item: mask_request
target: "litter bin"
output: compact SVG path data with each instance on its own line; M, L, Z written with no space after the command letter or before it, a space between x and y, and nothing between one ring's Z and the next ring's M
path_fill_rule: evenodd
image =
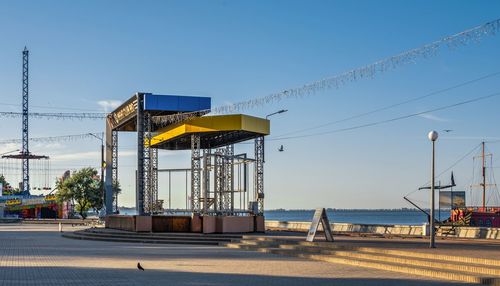
M424 223L422 226L422 236L429 236L430 234L430 227L429 223Z

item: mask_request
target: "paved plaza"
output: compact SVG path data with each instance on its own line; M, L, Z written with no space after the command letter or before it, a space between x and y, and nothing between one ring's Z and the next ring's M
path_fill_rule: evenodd
M132 243L124 243L74 240L61 237L57 225L34 225L4 224L0 227L0 285L186 285L284 285L288 286L299 285L458 285L454 282L438 281L420 277L396 273L289 257L210 246L136 244ZM139 261L146 270L142 272L135 267ZM64 231L72 231L80 228L64 226Z

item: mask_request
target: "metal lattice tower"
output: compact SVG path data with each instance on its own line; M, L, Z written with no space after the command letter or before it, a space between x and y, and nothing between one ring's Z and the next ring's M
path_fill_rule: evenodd
M138 154L137 161L137 176L136 180L137 184L136 189L136 199L137 215L144 215L145 213L144 204L145 206L144 189L145 189L144 182L144 178L146 178L144 172L145 161L144 154L145 149L144 146L145 133L144 112L144 95L138 92L137 97L137 150Z
M111 168L112 186L115 186L118 182L118 131L112 129L111 134L111 144L112 160L111 158L112 163ZM113 195L114 197L115 207L115 211L118 211L118 195L117 193Z
M259 215L263 215L264 211L264 136L255 139L255 166L254 177L255 175L254 183L255 191L257 198Z
M161 213L162 211L162 207L159 203L158 196L158 149L154 148L150 148L150 184L149 188L150 195L152 202L152 208L151 206L152 212L150 213L154 214Z
M217 213L223 210L223 202L224 180L224 161L223 157L225 152L225 148L219 148L215 150L214 165L214 202L214 209Z
M201 151L200 146L201 148L200 136L193 134L191 137L191 208L194 213L200 213L201 209L200 203L201 191Z
M144 197L144 203L143 207L146 214L153 214L153 200L151 184L152 183L151 178L151 150L150 146L151 136L151 122L149 114L144 114L144 123L145 127L144 138L144 142L148 142L148 144L144 144L143 151L143 175Z
M223 198L224 196L223 202L224 206L223 207L225 213L234 213L234 207L233 203L234 197L234 183L233 176L234 166L233 168L234 160L233 156L234 154L234 149L232 144L226 146L225 156L224 161L224 181Z
M203 214L207 214L210 206L211 201L210 194L210 179L211 157L211 149L204 149L203 152L203 159L204 163L203 170L203 203Z
M30 187L29 182L29 158L27 158L29 155L29 143L28 120L28 104L29 84L28 80L29 70L29 52L26 47L25 47L22 53L23 57L23 63L22 86L22 106L23 110L22 125L22 153L24 157L22 160L23 186L23 192L25 195L29 194Z

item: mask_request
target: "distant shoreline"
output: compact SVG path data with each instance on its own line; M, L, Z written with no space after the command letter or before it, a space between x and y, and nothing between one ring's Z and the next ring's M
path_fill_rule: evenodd
M361 211L380 212L419 212L421 211L415 208L404 208L382 209L384 208L376 209L350 209L332 208L328 208L325 210L329 211L342 212L357 212ZM266 210L266 212L285 212L283 211L290 212L308 212L315 211L315 209L286 209L280 208L282 209L274 209ZM135 207L119 207L119 209L126 210L135 210ZM174 211L179 209L173 209ZM427 209L423 209L427 211L429 210Z

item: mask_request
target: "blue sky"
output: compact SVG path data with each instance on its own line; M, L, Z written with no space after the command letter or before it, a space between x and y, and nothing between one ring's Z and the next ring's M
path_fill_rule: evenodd
M102 111L140 91L156 93L211 96L215 106L263 96L340 73L433 41L500 17L500 2L494 1L0 1L0 111L19 111L21 99L21 52L25 45L30 49L30 111L70 112L75 111ZM348 208L392 208L408 206L401 197L426 182L430 172L430 145L425 136L429 130L454 129L439 139L437 169L444 170L483 139L500 138L496 123L500 118L497 97L447 110L373 127L338 133L287 140L271 140L275 136L319 125L388 105L500 71L499 57L500 37L496 35L460 48L445 50L436 56L387 72L376 78L357 81L337 90L329 90L304 98L286 100L248 111L251 115L262 116L283 108L289 109L287 113L272 117L272 133L266 145L266 204L268 208L306 208L325 207ZM320 132L382 120L429 109L500 91L500 75L467 86L365 117L313 130ZM94 140L31 145L31 152L50 154L54 171L99 165L99 142ZM30 121L31 137L72 134L103 131L104 121L52 121L39 119ZM120 136L120 180L125 190L119 204L134 205L134 139L131 133ZM159 167L185 167L189 166L188 153L162 151ZM3 139L20 138L20 119L1 119L0 129ZM454 168L457 184L467 185L472 173L472 158L467 158ZM173 206L184 207L183 177L175 178ZM166 178L160 177L160 198L166 198ZM417 201L426 202L427 193L413 194ZM2 145L0 151L9 151L18 146ZM250 151L249 146L239 144L237 150ZM499 149L497 144L488 145L492 153ZM282 143L286 152L276 151Z

